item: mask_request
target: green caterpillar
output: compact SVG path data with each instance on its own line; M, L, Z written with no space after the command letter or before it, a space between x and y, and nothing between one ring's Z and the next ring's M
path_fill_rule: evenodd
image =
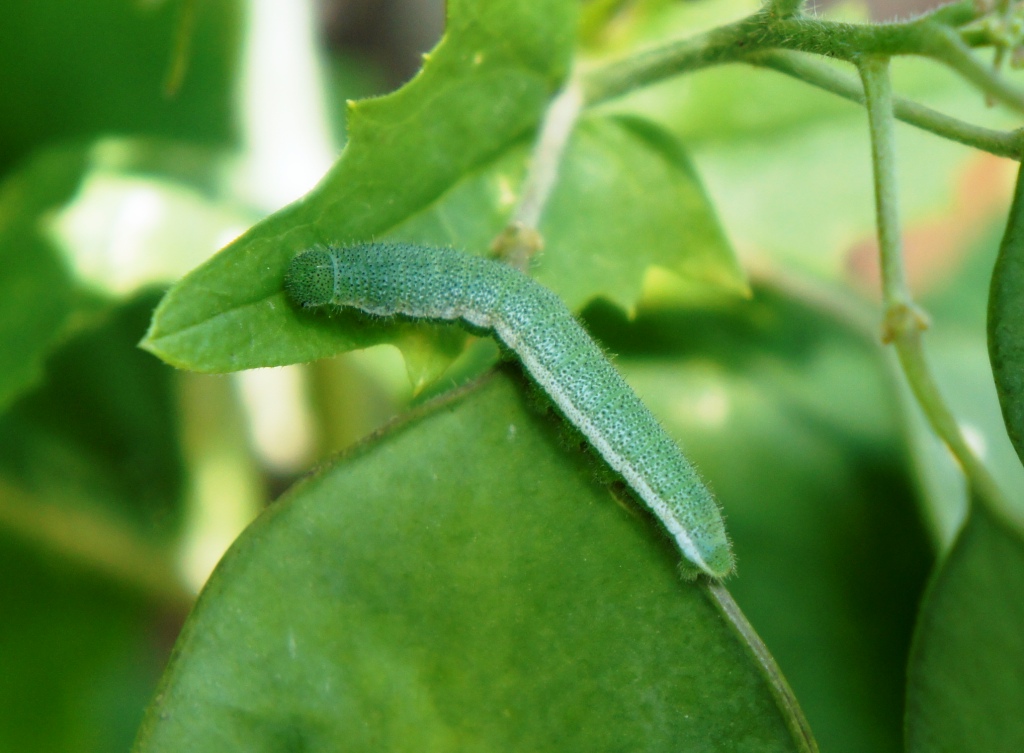
M554 293L510 266L450 249L407 244L365 243L341 247L317 247L293 258L284 284L289 297L302 308L352 307L377 316L401 315L434 320L463 320L475 327L489 330L519 357L524 367L566 417L653 512L672 535L686 560L700 572L721 579L733 569L733 555L718 505L697 472L558 297Z

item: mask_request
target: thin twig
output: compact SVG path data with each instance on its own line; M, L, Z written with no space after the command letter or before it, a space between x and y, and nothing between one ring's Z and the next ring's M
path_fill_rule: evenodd
M551 103L543 120L531 158L519 201L507 226L494 242L493 249L511 265L523 270L527 268L530 257L543 246L543 240L538 230L543 211L555 185L568 141L577 121L584 102L582 89L571 78L569 83Z

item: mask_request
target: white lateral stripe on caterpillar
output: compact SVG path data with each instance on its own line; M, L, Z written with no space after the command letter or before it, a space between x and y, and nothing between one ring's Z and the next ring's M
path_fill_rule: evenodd
M509 342L514 333L503 333L503 327L497 326L495 330L504 342L519 354L524 366L572 424L578 428L613 469L622 475L630 486L652 510L676 541L683 554L704 572L709 573L711 569L697 549L692 539L672 513L671 509L661 500L643 477L626 457L617 452L607 441L585 414L572 403L570 397L561 390L557 382L547 370L528 353L522 353Z

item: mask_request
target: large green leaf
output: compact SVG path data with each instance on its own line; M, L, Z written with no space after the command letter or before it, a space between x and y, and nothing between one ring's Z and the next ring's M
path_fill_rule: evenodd
M1020 173L999 255L993 271L989 300L988 343L993 374L1008 434L1020 458L1024 461L1024 173Z
M990 512L980 504L975 504L951 552L935 575L923 603L908 673L907 750L911 753L950 751L964 753L1024 750L1024 629L1024 542L1020 530Z
M579 453L560 447L552 420L525 405L520 379L500 374L460 397L448 398L296 487L244 533L215 571L180 637L170 665L136 744L137 753L168 751L378 750L666 751L797 750L784 717L747 647L711 603L703 587L680 579L677 552L648 516L614 503Z

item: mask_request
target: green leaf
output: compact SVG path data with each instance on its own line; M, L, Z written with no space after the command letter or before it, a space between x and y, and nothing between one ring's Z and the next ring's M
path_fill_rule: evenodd
M1023 750L1024 742L1024 630L1024 542L1019 531L980 505L975 503L954 547L935 575L922 605L908 674L907 749L910 753L949 751L964 753Z
M561 294L573 310L601 295L630 311L639 299L645 273L652 265L662 267L686 279L743 294L749 293L745 278L719 224L713 208L682 146L670 133L651 122L636 118L589 117L580 124L567 152L558 185L548 205L541 226L547 248L536 263L536 278Z
M502 373L458 397L449 397L297 487L247 530L217 568L187 623L135 747L137 753L168 751L385 750L661 751L798 750L751 654L697 584L684 582L677 573L679 555L649 516L619 505L593 479L584 458L559 446L551 419L526 407L519 380Z
M396 337L393 330L329 326L294 316L283 294L282 279L287 261L299 251L317 243L377 238L430 205L470 174L531 134L551 96L566 73L572 50L575 4L564 0L524 3L505 0L484 3L465 0L450 2L447 34L414 80L390 96L358 102L349 107L349 145L327 177L309 196L266 219L174 287L158 311L144 346L172 364L202 371L224 371L305 361Z
M988 344L994 379L1007 431L1019 457L1024 461L1024 173L1020 173L1006 229L992 275L988 313Z
M76 189L85 166L85 154L82 149L70 148L43 152L35 156L24 168L0 185L0 300L0 412L18 394L41 376L43 360L60 335L74 307L70 275L57 250L42 231L46 213L66 202Z

